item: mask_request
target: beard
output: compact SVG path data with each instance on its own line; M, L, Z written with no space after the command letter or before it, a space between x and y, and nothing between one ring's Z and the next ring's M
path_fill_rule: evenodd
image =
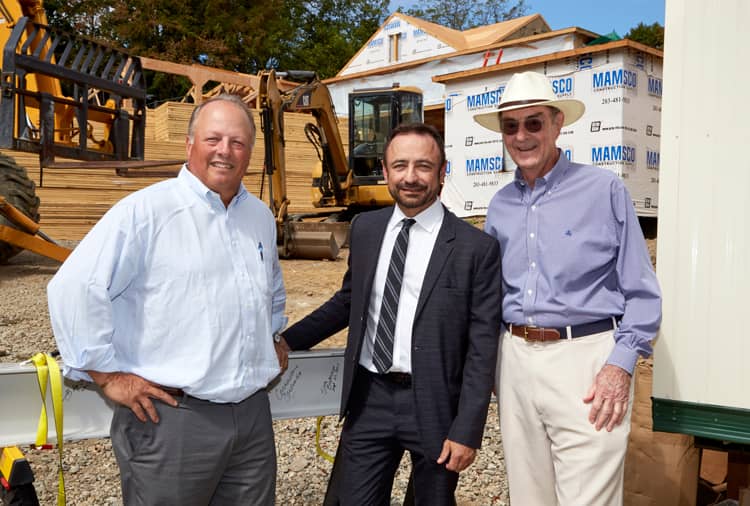
M436 199L440 189L433 190L429 186L421 184L407 184L401 183L393 187L389 186L389 192L399 206L405 209L426 208ZM408 192L412 194L405 194L402 192Z

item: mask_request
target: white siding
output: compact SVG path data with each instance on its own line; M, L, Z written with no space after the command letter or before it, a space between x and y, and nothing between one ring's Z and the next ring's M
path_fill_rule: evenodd
M361 51L340 73L341 76L373 70L397 63L404 63L442 54L455 52L457 50L402 19L396 17L381 28ZM399 37L398 45L399 53L397 61L391 61L390 57L392 37Z
M662 116L661 175L657 271L664 294L664 316L660 336L656 344L653 393L654 397L740 408L750 408L750 333L747 328L750 279L750 159L745 152L750 139L749 72L744 56L747 50L747 27L750 23L750 3L745 0L722 1L720 7L704 0L668 0L666 4L665 87Z

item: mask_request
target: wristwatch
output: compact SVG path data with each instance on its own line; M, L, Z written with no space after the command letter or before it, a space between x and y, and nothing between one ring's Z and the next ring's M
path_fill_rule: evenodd
M278 331L273 333L273 339L274 343L280 343L283 336L281 332Z

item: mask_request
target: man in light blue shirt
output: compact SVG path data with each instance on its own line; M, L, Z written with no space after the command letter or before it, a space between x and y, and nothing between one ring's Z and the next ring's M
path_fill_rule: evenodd
M631 199L621 179L609 170L570 162L555 145L562 127L582 117L585 107L579 100L557 99L546 76L531 71L514 75L506 87L497 111L475 117L479 124L502 133L504 145L518 167L515 181L498 191L489 205L485 230L499 241L502 258L504 334L502 338L498 389L501 426L512 503L533 505L621 505L623 476L632 401L632 376L638 355L648 356L661 319L661 295Z
M188 127L187 162L175 179L160 182L128 196L113 207L84 238L47 287L52 326L65 365L64 374L73 379L93 380L116 405L111 430L113 448L120 468L124 503L129 504L248 504L269 505L274 503L276 466L275 446L266 386L280 371L272 335L284 327L285 292L276 250L276 229L272 214L262 202L247 192L241 181L247 169L255 139L255 126L250 112L238 97L223 95L196 107Z

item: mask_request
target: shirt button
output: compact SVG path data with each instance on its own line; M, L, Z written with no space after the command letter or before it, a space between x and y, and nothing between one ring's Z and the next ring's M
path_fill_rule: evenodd
M536 264L533 260L530 264L531 269L535 269L536 265Z
M532 289L528 289L527 292L528 295L532 295L533 294L533 290Z
M535 211L536 209L536 205L532 205L531 208L532 211Z
M535 236L535 235L533 232L529 234L529 237L533 239Z
M533 324L533 317L527 317L527 321L529 324Z

